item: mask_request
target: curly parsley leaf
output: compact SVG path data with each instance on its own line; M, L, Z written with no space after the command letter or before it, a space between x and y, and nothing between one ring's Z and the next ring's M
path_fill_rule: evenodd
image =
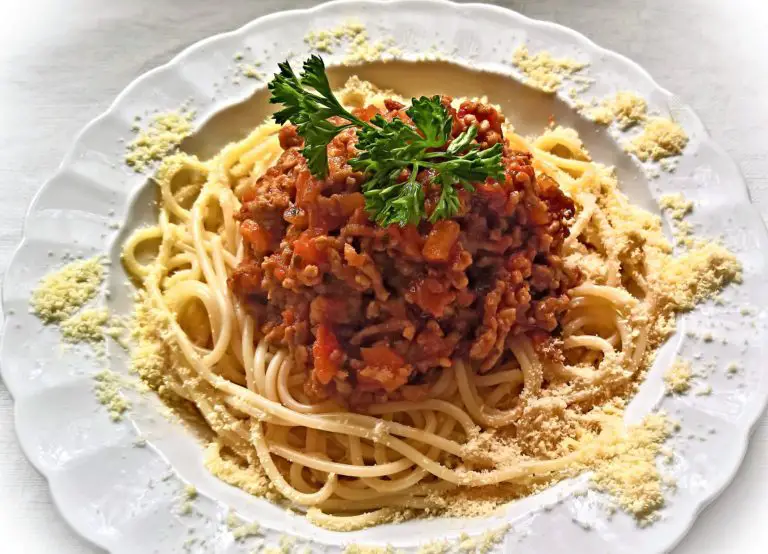
M437 148L441 147L450 139L453 121L452 117L446 108L442 104L439 96L434 96L430 98L424 97L412 99L412 105L406 112L423 136L421 140L421 145L425 148Z
M404 183L399 183L395 180L402 170L398 169L393 171L388 180L374 183L381 186L372 186L364 187L364 194L366 201L366 209L378 225L384 227L394 224L401 226L409 224L417 224L422 219L424 211L424 190L422 184L416 180L417 172L412 172L410 178Z
M368 213L380 226L416 224L427 217L431 222L455 216L460 208L458 187L474 193L474 184L490 178L500 180L504 175L501 143L482 151L476 142L477 128L472 126L451 141L453 118L439 96L415 98L405 113L413 123L413 127L398 117L388 121L378 114L369 122L364 122L346 110L333 95L321 57L313 56L304 63L302 76L297 76L287 62L279 64L280 71L269 85L272 95L270 102L284 106L273 116L278 123L283 124L290 121L304 139L303 154L313 175L324 179L328 171L327 146L338 133L349 127L357 127L357 156L348 161L352 168L365 174L366 180L362 186ZM430 170L430 178L440 186L440 196L431 214L426 215L424 185L419 180L419 171ZM335 115L348 122L338 125L327 120Z
M328 170L326 146L336 135L346 128L354 126L362 126L366 124L344 109L332 93L330 84L326 75L324 63L319 56L313 56L303 63L303 72L300 77L296 75L288 62L278 64L280 71L268 85L271 94L270 103L282 104L283 108L274 114L275 121L281 125L289 121L297 127L297 133L305 139L305 145L302 153L307 160L310 171L318 177L326 177ZM350 122L342 125L334 124L327 120L335 115Z
M365 173L370 177L382 172L386 173L391 169L408 167L411 159L419 155L422 149L419 141L423 140L417 131L400 119L386 121L381 115L377 115L371 121L372 125L358 129L356 147L359 153L356 157L349 160L350 165L357 171Z

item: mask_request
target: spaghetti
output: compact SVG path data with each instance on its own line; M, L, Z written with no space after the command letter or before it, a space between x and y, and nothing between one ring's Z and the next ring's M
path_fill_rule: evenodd
M617 188L611 170L592 161L574 131L553 127L530 141L506 127L504 135L510 149L531 153L537 177L552 179L575 204L576 212L563 246L564 260L584 273L584 282L569 291L569 306L561 320L557 355L546 355L523 333L509 341L510 361L481 374L464 360L444 369L420 398L373 402L354 412L335 396L314 403L305 392L306 372L287 351L267 341L228 283L245 255L237 218L248 183L260 177L280 158L279 125L267 122L205 163L183 153L165 159L156 177L160 193L158 225L137 230L124 245L123 264L143 288L138 297L135 364L151 386L167 397L189 400L215 435L209 454L210 465L220 476L248 490L306 508L315 523L334 529L351 530L410 514L446 511L449 498L488 499L494 506L584 469L602 434L615 432L621 407L641 380L652 352L667 336L677 308L687 305L674 295L663 271L673 260L658 218L630 204ZM367 84L340 92L341 100L356 107L382 104L383 97ZM708 259L709 266L731 262L723 253ZM721 279L710 285L716 291L729 277L723 271ZM149 262L141 254L152 245L157 245Z

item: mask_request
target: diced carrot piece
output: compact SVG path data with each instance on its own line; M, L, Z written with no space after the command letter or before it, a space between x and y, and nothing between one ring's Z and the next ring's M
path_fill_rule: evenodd
M316 339L313 348L314 375L319 382L324 385L328 384L339 371L339 365L333 360L332 355L335 351L339 350L339 344L337 339L331 328L325 325L319 325L316 332Z
M421 253L427 261L434 262L444 262L449 260L452 250L458 239L460 231L460 228L457 222L450 220L441 220L434 224L427 238Z

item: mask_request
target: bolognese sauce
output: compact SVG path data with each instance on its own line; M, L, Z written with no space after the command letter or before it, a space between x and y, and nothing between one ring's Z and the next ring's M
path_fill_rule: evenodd
M415 399L458 358L468 359L477 372L486 372L513 359L507 344L516 336L526 334L539 344L556 333L569 301L568 290L580 283L579 271L565 266L560 254L575 204L547 177L536 178L529 153L510 150L503 141L503 116L493 106L467 101L454 110L448 97L441 98L453 121L451 137L455 138L470 126L477 126L476 142L481 150L502 142L504 178L474 184L474 191L459 189L459 211L450 219L381 228L368 217L362 187L366 176L352 169L347 161L357 155L355 128L344 129L327 146L329 172L324 180L313 177L301 152L303 141L292 124L284 126L279 136L283 153L274 166L247 188L238 217L246 254L229 281L232 289L253 316L268 342L289 348L295 362L307 370L306 392L312 399L337 398L354 407L387 400ZM402 104L388 99L382 109L371 106L354 111L355 116L368 121L377 114L411 123ZM430 216L441 194L430 170L421 170L415 177L423 188L426 216ZM400 181L409 180L408 170L403 170Z

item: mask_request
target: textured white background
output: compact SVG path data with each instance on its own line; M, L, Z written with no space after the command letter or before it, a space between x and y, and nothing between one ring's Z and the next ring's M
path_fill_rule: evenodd
M53 173L78 130L100 113L128 83L143 72L166 61L189 44L212 34L233 29L256 17L287 7L307 7L318 2L307 0L0 0L0 265L2 273L19 239L21 222L28 203L43 181ZM768 0L500 0L496 2L535 18L551 20L576 29L603 46L629 56L648 70L659 83L692 104L714 136L739 164L747 180L754 201L768 218ZM52 505L46 483L24 459L14 435L12 401L0 382L0 552L68 554L98 552L70 531ZM676 552L682 554L765 553L768 539L768 418L764 416L755 434L741 470L729 489L704 513Z

